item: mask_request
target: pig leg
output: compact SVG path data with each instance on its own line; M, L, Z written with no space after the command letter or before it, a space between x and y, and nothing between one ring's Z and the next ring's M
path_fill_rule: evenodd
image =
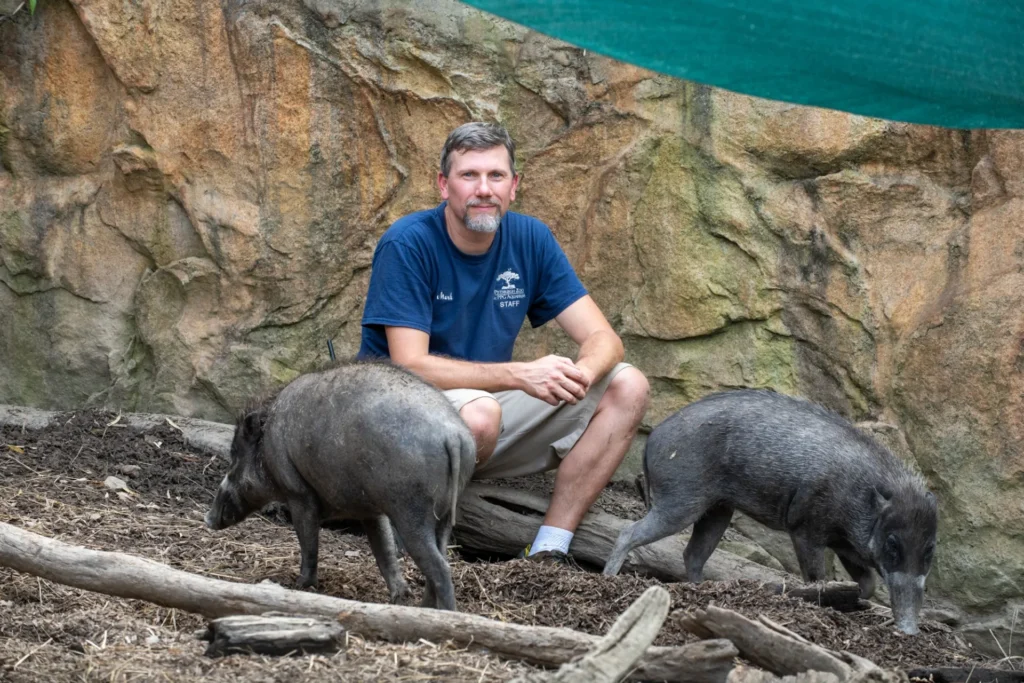
M435 532L438 550L446 559L448 554L447 548L448 541L451 530L451 525L450 520L442 520L438 522ZM435 606L437 603L437 596L433 588L433 583L427 580L423 600L423 605L428 606Z
M288 500L288 507L291 512L293 526L298 538L300 549L301 561L300 574L296 583L298 588L315 587L317 583L318 546L321 519L317 505L309 500L295 498Z
M390 603L395 604L405 604L410 596L410 589L404 578L398 561L396 544L392 531L391 523L387 517L382 515L376 518L365 520L363 524L372 551L379 569L389 590Z
M455 611L454 587L451 576L450 568L444 555L438 551L435 534L430 529L422 529L412 534L403 534L407 552L414 560L426 578L427 585L422 606Z
M628 555L633 549L656 541L678 532L690 525L697 519L702 511L694 506L687 506L680 515L675 509L667 513L665 507L654 506L644 518L624 528L607 560L603 571L604 575L617 575Z
M825 546L800 529L791 532L791 537L804 582L815 582L824 580L826 572L825 555Z
M455 611L454 586L451 577L451 572L445 554L439 550L439 534L438 525L447 526L451 525L450 518L437 519L432 507L421 508L417 505L411 505L394 512L392 519L407 553L411 557L426 579L426 588L421 606Z
M860 597L867 600L874 594L876 586L875 576L870 566L865 562L851 549L840 547L833 549L842 564L853 580L857 582L860 588Z
M707 511L695 524L689 541L684 552L684 558L688 581L695 583L701 583L703 568L707 560L717 546L729 525L734 512L733 507L726 505L718 505Z

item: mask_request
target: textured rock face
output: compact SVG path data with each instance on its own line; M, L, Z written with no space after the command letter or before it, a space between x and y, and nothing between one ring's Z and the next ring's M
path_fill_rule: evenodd
M41 4L37 16L0 25L0 402L62 409L88 404L226 420L247 398L325 360L328 337L342 355L355 352L373 245L389 224L404 213L436 204L436 157L450 128L470 119L501 119L519 141L522 184L517 208L549 223L593 295L626 341L628 359L649 375L654 393L648 428L690 400L724 387L765 386L810 397L865 425L925 473L940 498L940 548L929 590L976 614L996 614L1024 593L1024 455L1024 317L1024 134L923 128L756 100L671 79L573 48L446 0L418 3L331 0L231 2L57 0ZM556 329L526 330L517 351L521 357L570 348Z

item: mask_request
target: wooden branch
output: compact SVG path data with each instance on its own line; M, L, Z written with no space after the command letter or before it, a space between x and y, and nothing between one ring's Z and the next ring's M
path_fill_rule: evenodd
M546 497L526 491L473 482L466 489L460 498L455 534L459 544L471 549L514 556L533 539L550 502ZM591 510L578 527L572 542L571 553L577 559L602 568L622 529L630 522L597 510ZM623 567L623 572L634 572L668 581L686 580L683 554L687 539L675 535L634 550ZM707 580L753 579L781 586L794 581L791 575L745 559L719 549L710 556L703 573Z
M653 641L667 616L671 600L667 591L659 586L651 586L616 621L608 632L582 660L564 664L557 672L532 674L514 679L513 683L616 683L622 680Z
M138 599L215 618L234 615L273 612L334 617L348 630L368 638L413 643L422 638L437 642L449 640L462 645L485 647L495 653L543 666L556 667L590 651L600 639L568 629L519 625L495 621L480 616L404 606L371 604L286 589L270 583L251 585L208 578L176 570L156 562L120 553L99 551L72 546L0 522L0 565L66 585L130 599ZM726 640L712 640L676 647L649 647L632 675L644 679L722 683L726 679L738 650Z
M823 648L809 643L791 632L782 632L770 625L752 621L732 610L709 606L708 608L689 612L681 619L683 627L702 638L708 635L727 638L735 644L743 658L758 666L780 675L795 674L808 670L823 671L835 674L840 680L845 681L852 672L851 667Z
M700 637L725 637L732 641L746 660L775 674L783 676L782 683L906 683L906 674L883 670L870 661L847 652L837 653L816 645L794 632L761 615L755 622L731 610L710 606L706 609L689 612L680 620L684 628ZM728 683L768 683L780 680L754 671L732 671Z
M213 657L235 654L262 654L276 656L292 654L333 653L342 648L345 630L337 621L311 617L301 617L271 613L257 616L247 615L224 617L210 621L203 639L211 642L204 654Z
M870 604L860 598L860 586L854 582L827 582L814 584L790 583L782 585L778 584L772 586L772 590L777 594L784 594L790 597L798 598L819 606L831 608L841 612L850 612L864 610Z

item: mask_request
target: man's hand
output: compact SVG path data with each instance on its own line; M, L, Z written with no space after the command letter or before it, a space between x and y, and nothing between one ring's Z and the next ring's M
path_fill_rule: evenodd
M533 396L553 405L563 401L574 405L585 396L592 378L577 366L568 358L555 355L549 355L534 361L521 364L516 373L520 389Z

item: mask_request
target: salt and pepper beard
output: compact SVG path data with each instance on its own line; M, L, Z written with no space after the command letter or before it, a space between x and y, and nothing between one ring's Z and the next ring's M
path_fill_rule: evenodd
M500 206L494 205L497 210L496 215L492 214L483 214L473 217L470 216L470 206L487 205L483 202L467 203L467 209L463 219L463 223L469 230L482 233L495 233L500 225L502 216Z

